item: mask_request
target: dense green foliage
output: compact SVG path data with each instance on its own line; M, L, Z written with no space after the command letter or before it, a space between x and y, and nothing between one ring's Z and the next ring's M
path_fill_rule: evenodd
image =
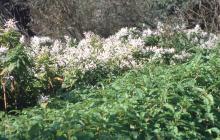
M15 22L10 20L0 34L0 65L1 91L0 100L5 110L0 112L0 139L24 140L33 139L37 140L66 139L74 140L103 139L129 140L134 139L140 140L147 139L220 139L220 125L219 121L220 115L219 103L220 99L219 91L220 63L220 45L216 44L219 39L216 35L205 32L198 26L188 30L178 26L166 25L159 23L156 30L147 29L142 32L136 28L123 28L116 34L108 38L103 38L90 32L85 33L85 38L77 44L73 44L72 40L67 37L66 44L58 40L53 42L50 38L34 38L29 45L22 43L20 35L16 30ZM38 100L39 105L35 104Z
M1 58L0 65L0 76L1 80L0 83L2 87L1 88L1 92L0 90L1 95L0 99L2 100L3 96L2 95L4 94L2 88L4 89L4 87L7 93L8 93L6 101L9 108L20 107L21 107L35 103L34 98L36 91L35 93L36 88L34 87L34 83L35 79L33 76L32 68L33 66L32 62L26 51L24 47L19 41L20 36L21 36L18 32L11 30L7 31L9 32L1 32L0 39L0 43L2 46L6 46L7 50L7 53L0 54L0 60ZM1 109L3 104L2 103L0 107ZM5 106L6 110L7 106Z
M208 52L197 52L195 56L189 62L176 65L170 65L149 63L142 69L130 71L118 78L112 84L105 84L99 89L86 89L74 90L67 94L60 96L60 99L53 99L46 109L36 107L21 111L10 112L18 115L12 116L1 112L1 120L0 133L2 138L17 139L110 139L206 139L219 138L220 131L219 116L220 118L219 105L220 97L219 92L220 60L219 49Z

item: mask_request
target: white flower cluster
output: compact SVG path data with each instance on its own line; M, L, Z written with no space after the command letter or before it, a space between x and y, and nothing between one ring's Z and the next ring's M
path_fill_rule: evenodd
M8 32L10 30L17 30L17 27L16 23L17 23L14 19L10 19L6 21L4 25L5 28L4 29L5 32Z
M200 47L204 49L211 49L215 47L216 47L217 43L219 42L219 38L214 34L210 34L205 36L206 37L206 41L205 39L201 39L200 42Z
M0 49L0 65L2 62L3 64L6 58L5 57L5 56L8 51L8 48L4 47L1 46Z
M129 31L128 27L124 27L126 28L121 28L115 35L117 39L121 39L119 38L127 36L129 35Z
M49 96L40 95L38 98L38 102L39 104L44 103L48 103L49 101Z
M174 55L173 58L179 60L185 60L190 57L191 57L191 54L186 52L187 51L181 51L181 53L177 54Z
M196 25L193 29L189 29L184 31L187 35L190 40L191 38L193 42L197 44L198 44L199 47L203 49L211 49L215 47L216 47L216 45L219 41L219 40L218 36L212 33L208 33L202 30L200 26L198 25Z
M157 35L157 32L153 32L152 30L148 28L149 29L143 30L142 36L145 37L147 37L153 35Z
M134 57L134 53L149 53L156 54L151 57L161 56L168 54L173 56L170 56L175 59L182 60L190 57L190 54L184 51L178 52L173 48L163 48L159 46L146 46L144 40L147 37L154 35L158 36L164 33L164 26L162 23L158 23L158 28L154 30L148 29L139 32L136 28L123 28L117 33L107 38L103 38L91 32L84 33L85 38L80 41L77 45L71 46L72 39L67 36L64 37L66 41L62 42L59 40L53 40L47 37L33 37L30 43L30 47L27 47L28 52L37 63L38 59L46 54L50 57L53 67L59 68L65 71L69 71L74 69L79 70L84 73L89 70L95 69L99 66L114 66L122 68L130 68L137 67L141 66L142 62L137 62L136 58ZM211 48L215 45L218 38L213 34L208 34L204 32L197 25L194 29L188 30L184 30L189 37L196 33L201 47L206 48ZM44 65L42 65L41 70L45 70ZM178 27L174 28L182 30L182 27ZM134 34L138 33L139 35Z
M26 50L34 62L36 67L33 68L33 73L34 71L36 77L40 78L44 78L44 76L40 77L49 69L47 68L52 69L60 74L60 72L65 79L65 75L69 72L78 72L85 73L86 71L93 70L100 66L112 69L119 68L123 69L141 67L145 60L157 60L163 59L163 56L178 60L185 60L192 55L185 50L181 50L175 49L175 45L160 47L164 45L158 44L151 46L147 46L146 39L150 39L155 37L160 39L168 34L169 35L175 35L176 32L185 33L189 39L203 49L209 49L214 48L217 43L219 39L216 35L202 31L198 25L194 28L185 30L183 26L171 27L167 27L160 22L159 21L157 28L153 30L149 28L141 31L136 28L130 28L126 27L121 29L114 35L110 36L107 38L102 38L92 32L87 32L83 35L85 36L77 45L75 40L72 39L68 36L64 36L65 41L58 40L54 40L48 37L39 37L35 36L30 39L30 44L26 45ZM6 22L4 31L9 31L17 29L16 22L12 19ZM3 61L8 50L9 49L2 46L0 48L0 62L4 62ZM20 42L24 44L26 43L26 39L23 35L20 39ZM46 99L48 98L42 96L42 99Z
M158 54L174 54L175 53L175 49L173 48L162 48L155 46L153 47L146 47L145 50L141 51L144 52L152 52Z
M144 47L144 41L140 38L132 39L127 42L122 41L118 36L111 36L108 38L104 39L95 34L91 32L87 32L84 39L80 41L76 47L72 47L67 44L60 42L62 41L56 40L52 41L51 39L43 37L35 37L31 39L31 47L27 48L34 60L36 60L40 57L46 54L50 55L51 60L53 60L55 65L64 69L69 70L70 68L74 68L80 70L84 72L88 70L95 69L99 65L105 66L109 64L113 65L117 65L117 66L122 68L127 67L132 67L137 66L133 57L133 52L140 50Z
M2 54L6 54L8 50L8 48L4 47L0 47L0 56Z

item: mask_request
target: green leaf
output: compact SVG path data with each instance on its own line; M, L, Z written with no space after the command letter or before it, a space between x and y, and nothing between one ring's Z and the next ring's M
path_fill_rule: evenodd
M218 135L220 134L220 132L219 128L215 127L211 128L207 130L206 131L210 133L210 134L215 133Z
M175 112L175 111L174 107L170 104L167 103L163 106L173 112Z

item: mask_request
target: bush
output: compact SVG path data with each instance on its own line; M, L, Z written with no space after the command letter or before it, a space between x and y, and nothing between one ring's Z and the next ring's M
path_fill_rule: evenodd
M219 112L218 106L219 98L219 63L220 59L217 44L218 38L213 34L209 34L205 32L198 26L192 29L187 29L177 26L170 26L159 23L156 30L147 29L142 31L135 28L123 28L116 34L107 38L103 38L90 32L85 33L85 38L78 43L68 37L63 41L55 40L45 37L40 38L38 37L31 38L29 46L24 46L18 41L20 35L13 29L15 24L7 24L11 27L4 29L0 39L3 46L0 50L1 54L1 70L3 74L1 78L9 81L8 83L3 80L3 93L1 98L7 106L5 98L6 92L8 98L10 97L10 106L14 104L13 96L9 96L11 91L15 92L19 97L19 101L23 104L36 102L36 96L39 96L38 102L40 107L27 108L21 111L15 110L11 110L7 113L0 112L1 118L0 134L2 138L33 139L141 139L207 139L219 138L219 122L218 124ZM57 91L61 92L57 98L53 96ZM19 90L13 90L16 84ZM5 87L12 91L5 90ZM43 95L51 95L51 97Z
M27 100L33 99L34 95L34 87L32 83L34 82L32 68L33 67L32 62L29 58L29 57L24 47L19 42L20 34L13 29L16 26L13 26L13 21L9 21L8 23L8 27L6 28L1 32L0 39L1 48L0 59L1 57L0 68L1 72L0 74L2 89L0 93L1 93L2 99L4 99L4 107L6 111L8 107L9 106L12 110L12 108L17 107L22 107L28 104L28 105L33 104L34 101L31 102Z
M91 86L100 86L100 83L113 76L121 75L124 72L130 69L142 67L145 62L155 62L163 64L177 64L180 62L184 62L195 53L195 49L213 49L218 39L215 34L209 34L201 30L199 26L197 26L193 29L187 29L177 26L170 26L158 23L157 29L151 30L153 29L140 30L136 28L123 28L114 35L107 38L103 38L91 32L85 33L85 38L77 44L75 40L65 35L65 40L53 40L48 37L35 37L31 38L30 43L25 42L25 38L20 36L18 32L9 28L5 28L1 37L1 42L4 47L3 49L9 49L8 53L3 52L2 59L6 60L2 66L4 77L8 74L8 78L13 75L9 75L14 73L13 77L19 73L24 74L22 79L28 79L32 81L30 86L37 90L33 93L34 96L42 94L47 95L54 95L61 90L70 90L82 86L86 87ZM5 25L11 26L16 30L16 26L12 20ZM11 71L21 71L16 73ZM31 88L27 90L32 92ZM22 93L25 89L20 90Z
M5 114L2 120L3 124L0 128L2 136L8 138L31 139L29 138L42 139L134 139L210 139L219 138L219 114L218 103L220 99L219 92L219 86L218 82L220 74L219 67L220 57L218 48L216 51L209 53L205 56L199 52L189 62L173 66L165 65L159 65L152 63L147 63L143 69L139 70L133 70L120 77L110 85L103 85L103 89L84 91L74 91L69 95L68 100L73 94L75 99L78 95L78 101L71 102L67 103L57 100L49 104L48 108L44 109L37 108L24 110L19 116L9 116ZM60 110L56 107L60 104L62 104Z

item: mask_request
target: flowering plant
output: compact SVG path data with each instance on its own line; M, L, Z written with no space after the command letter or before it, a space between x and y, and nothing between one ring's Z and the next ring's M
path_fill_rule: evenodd
M110 75L120 74L123 71L130 69L142 67L146 62L156 62L169 64L173 64L186 61L188 59L194 54L193 48L200 49L212 49L218 40L216 35L202 31L198 25L193 29L186 29L181 26L172 27L159 22L157 29L148 29L140 30L136 28L123 28L114 35L112 35L107 38L103 38L91 32L86 32L83 38L79 43L67 36L64 37L64 41L52 39L48 37L31 37L29 45L25 41L25 37L20 35L16 30L16 23L12 23L13 19L6 24L6 28L1 30L0 41L0 56L1 62L0 62L2 77L6 77L13 76L15 80L20 86L21 91L31 92L39 94L44 93L50 94L55 92L62 87L63 88L72 88L78 84L83 85L94 85ZM33 92L33 91L36 87L38 89Z
M1 45L0 54L0 74L2 89L0 92L2 93L4 100L4 107L6 111L8 107L16 107L23 106L23 105L28 102L25 101L27 96L25 95L28 94L32 95L35 93L31 91L35 89L34 88L32 84L34 79L32 77L33 74L32 69L32 63L23 45L21 45L19 41L20 37L20 33L16 31L16 25L13 20L9 20L5 25L5 28L0 31L2 31L0 35L0 47Z
M100 75L106 69L113 71L119 68L122 70L141 67L145 62L158 60L162 62L170 63L187 60L192 54L191 49L195 47L206 49L213 47L218 40L216 35L204 32L197 26L193 29L187 29L183 26L176 26L176 27L165 25L159 22L157 28L153 30L149 28L141 31L136 28L123 28L114 35L110 36L107 38L103 38L91 32L87 32L83 35L86 37L72 47L70 37L65 36L65 41L63 42L59 40L53 40L47 37L32 37L30 45L27 49L37 67L35 67L35 76L41 79L45 79L45 77L40 78L42 74L41 74L53 70L50 80L56 77L62 77L63 87L72 87L76 81L81 78L90 71L95 71L99 69ZM49 61L40 61L45 57ZM98 78L98 74L96 74Z

